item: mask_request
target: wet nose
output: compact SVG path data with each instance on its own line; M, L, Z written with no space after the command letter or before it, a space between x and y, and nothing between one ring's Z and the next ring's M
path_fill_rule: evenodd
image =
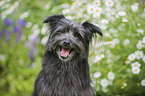
M66 46L70 45L70 41L65 41L63 42L64 46Z

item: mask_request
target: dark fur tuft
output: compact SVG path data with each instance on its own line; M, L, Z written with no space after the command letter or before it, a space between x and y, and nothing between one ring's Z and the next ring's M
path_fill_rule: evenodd
M88 34L90 42L94 34L96 34L96 33L100 35L100 36L104 36L103 35L100 28L95 25L94 25L87 21L86 20L83 24L82 22L82 25Z
M45 23L49 23L57 21L61 19L64 19L65 18L63 14L59 14L57 15L49 16L42 22Z

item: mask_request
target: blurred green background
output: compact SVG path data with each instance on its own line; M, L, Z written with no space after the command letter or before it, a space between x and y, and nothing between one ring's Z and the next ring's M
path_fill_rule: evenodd
M144 96L145 92L145 27L145 0L69 0L71 1L63 0L2 0L0 3L0 68L0 96L30 96L33 90L33 86L35 79L41 68L41 61L45 47L49 34L47 26L42 23L47 16L62 13L66 16L66 18L81 22L88 20L93 23L100 27L105 37L94 38L90 46L89 58L90 68L90 73L92 80L92 85L95 89L97 96Z

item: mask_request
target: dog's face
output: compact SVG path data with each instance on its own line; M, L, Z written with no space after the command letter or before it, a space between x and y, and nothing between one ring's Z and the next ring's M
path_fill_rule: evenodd
M88 49L89 43L91 40L94 33L97 33L102 36L102 33L100 29L96 26L92 24L87 21L81 24L79 22L75 22L67 19L62 15L53 15L55 16L50 16L43 22L45 23L49 23L50 25L50 33L51 31L47 45L50 52L54 52L58 57L60 60L65 62L69 61L78 56L80 59L86 56L87 56L88 52L87 53Z

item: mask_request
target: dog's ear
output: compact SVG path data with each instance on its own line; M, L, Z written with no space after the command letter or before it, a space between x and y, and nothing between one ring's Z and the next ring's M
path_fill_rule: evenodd
M50 23L50 24L54 22L56 22L61 19L64 18L65 18L63 14L59 14L57 15L49 16L42 22L45 23Z
M82 25L86 31L88 36L90 37L87 39L91 40L92 36L97 33L98 34L101 36L103 36L103 35L100 28L93 24L87 21L86 20L83 24L82 22Z

